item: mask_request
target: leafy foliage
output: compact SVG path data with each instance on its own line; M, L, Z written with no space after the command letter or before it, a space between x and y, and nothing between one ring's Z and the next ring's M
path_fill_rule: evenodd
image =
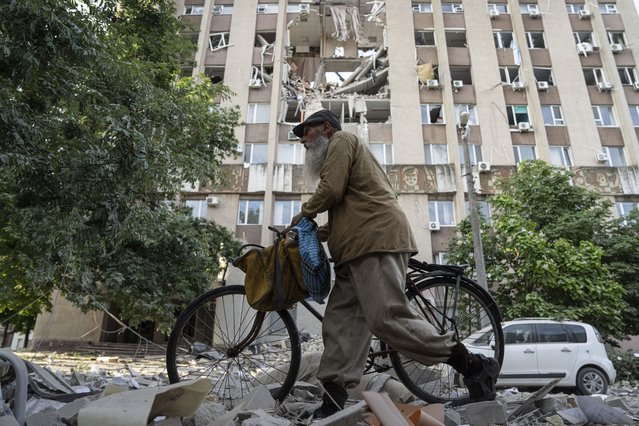
M608 356L616 370L617 374L617 381L627 381L632 386L639 384L639 358L635 357L633 352L628 350L614 349L608 351Z
M84 2L73 0L26 0L0 4L0 135L0 237L0 286L4 289L22 288L27 300L46 296L59 287L69 299L86 309L117 303L133 325L149 318L167 327L176 308L210 285L219 270L219 259L237 246L230 232L214 224L192 219L190 212L168 202L176 197L183 182L216 182L220 177L218 167L224 157L233 154L237 142L233 133L240 117L237 108L220 108L216 100L229 98L229 90L206 79L179 78L182 65L194 50L189 41L179 36L180 22L175 18L172 0L139 0Z
M604 251L594 242L609 219L610 204L595 193L570 185L570 174L566 170L556 169L541 161L520 163L516 173L498 183L499 193L490 200L492 209L491 230L484 222L482 236L488 280L495 284L494 293L506 319L535 316L578 319L596 326L604 336L619 338L624 336L622 317L627 305L623 298L625 290L616 281L610 269L603 261ZM466 219L460 227L460 234L450 242L450 262L468 263L474 268L471 228Z

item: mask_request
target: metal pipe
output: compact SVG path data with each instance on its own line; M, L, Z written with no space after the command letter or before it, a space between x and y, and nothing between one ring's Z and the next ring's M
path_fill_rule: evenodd
M0 349L0 359L5 359L11 364L14 370L16 378L16 388L14 402L14 416L20 426L25 424L27 394L28 382L28 372L23 360L17 356L9 349Z

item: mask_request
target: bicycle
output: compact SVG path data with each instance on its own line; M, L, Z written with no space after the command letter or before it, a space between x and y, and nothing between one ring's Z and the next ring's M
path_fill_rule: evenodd
M225 285L226 267L220 286L201 295L188 305L178 318L171 332L167 348L167 367L170 383L207 376L212 382L211 394L230 408L236 400L241 399L257 386L264 385L269 389L274 399L282 402L292 389L296 381L302 357L300 335L291 314L286 310L265 313L256 311L247 304L243 285ZM441 333L451 331L472 351L494 358L502 365L504 353L504 344L500 312L496 303L489 293L473 281L463 276L463 266L431 264L410 258L405 292L410 304L422 318L434 324ZM470 399L459 374L445 363L427 366L405 357L380 340L378 345L371 347L365 373L383 372L393 369L398 379L418 398L427 402L462 404ZM306 300L298 302L321 322L323 316ZM277 229L270 227L280 238L281 234Z

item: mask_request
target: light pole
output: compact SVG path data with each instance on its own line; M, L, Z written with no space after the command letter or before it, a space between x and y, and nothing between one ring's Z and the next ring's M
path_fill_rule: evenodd
M464 166L469 203L469 213L471 224L473 240L474 256L476 269L477 281L481 287L487 290L488 288L482 243L479 216L472 171L471 167L470 152L468 142L468 138L470 130L468 125L469 117L469 112L462 112L460 115L460 121L459 130L464 151Z

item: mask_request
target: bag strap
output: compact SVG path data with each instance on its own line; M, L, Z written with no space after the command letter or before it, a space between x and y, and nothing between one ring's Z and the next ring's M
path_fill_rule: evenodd
M283 243L283 238L281 237L275 241L274 246L275 253L274 260L274 291L275 303L277 307L282 307L285 301L285 297L283 292L282 283L282 274L280 269L279 254L280 244Z

